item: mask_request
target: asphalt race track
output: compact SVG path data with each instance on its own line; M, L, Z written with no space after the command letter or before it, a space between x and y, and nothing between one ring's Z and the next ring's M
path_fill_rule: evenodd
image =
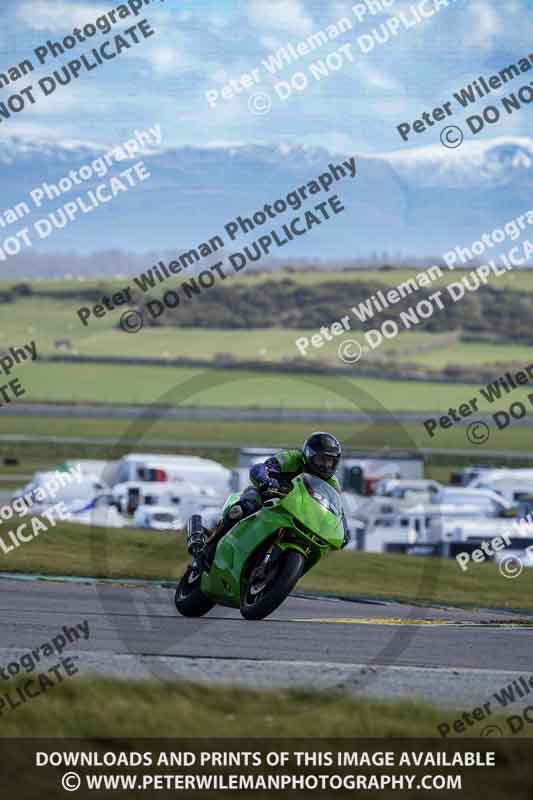
M103 673L123 677L179 678L256 687L309 686L316 688L339 689L374 697L420 697L448 706L475 705L520 675L533 673L532 647L533 618L506 612L468 612L455 609L416 607L381 601L350 602L326 598L292 596L277 613L262 622L246 622L236 610L217 607L202 619L186 619L176 615L172 589L92 583L16 580L2 577L0 581L0 668L61 634L62 628L89 620L89 639L67 644L63 654L74 654L81 674ZM47 668L58 661L54 655Z

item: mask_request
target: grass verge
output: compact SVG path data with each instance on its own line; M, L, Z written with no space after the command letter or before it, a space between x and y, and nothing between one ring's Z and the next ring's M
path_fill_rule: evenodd
M401 763L399 753L442 752L495 752L495 767L466 768L405 767L393 768L394 774L415 775L415 780L431 774L461 775L461 797L529 800L533 791L529 741L521 741L518 735L513 740L457 739L445 744L438 734L438 724L451 723L460 713L444 712L423 702L387 702L355 698L343 693L291 691L261 692L227 687L221 688L186 683L74 678L1 718L0 747L7 756L2 759L2 784L7 797L56 799L61 772L48 767L35 771L35 750L97 752L102 760L108 752L152 752L154 766L158 761L158 752L263 752L279 751L292 752L396 752L395 763ZM96 767L80 770L84 774L184 774L182 769L153 766L138 768ZM374 767L369 769L333 768L335 774L390 774L391 768ZM331 774L332 769L296 768L293 764L278 771L305 774ZM226 774L226 768L207 766L188 769L191 774ZM148 793L129 789L127 797L144 798ZM506 730L505 718L493 716L491 722ZM379 797L397 797L397 791L384 788ZM254 769L233 767L230 772L251 774ZM239 796L246 798L257 797L257 793L245 789ZM234 793L219 791L216 797L231 797ZM52 737L68 737L56 745ZM82 785L82 797L91 796ZM409 790L408 797L417 797L415 791ZM3 747L1 737L10 737ZM201 797L216 796L203 791ZM264 766L257 773L266 774Z
M266 372L259 370L199 369L176 367L93 364L44 363L37 361L20 365L17 374L26 392L24 401L58 403L86 403L136 405L167 403L171 406L190 405L199 407L304 409L357 411L366 406L373 413L403 411L424 412L430 409L444 413L451 407L457 407L473 397L478 397L480 413L488 413L494 409L479 397L479 386L474 384L425 382L413 391L413 381L393 381L358 377L356 367L345 376L296 374L279 371ZM188 381L194 377L203 379L205 388L187 390ZM513 400L527 401L527 387L514 390Z
M526 572L514 580L505 580L493 563L473 564L468 572L462 572L454 560L393 555L343 552L330 554L297 585L300 590L328 592L349 596L385 597L408 602L431 602L484 607L533 609L533 601ZM14 572L175 581L182 575L188 560L183 537L170 534L150 533L134 529L103 529L63 523L2 557L0 567L2 571Z
M76 677L60 684L2 716L1 737L27 737L54 736L87 738L122 737L212 737L216 731L216 737L300 737L304 730L306 737L440 737L437 726L444 722L450 723L457 715L418 701L384 702L350 697L342 692L332 693L297 690L264 691L190 684L186 682L139 681L104 678L89 679ZM498 724L497 718L491 716L491 722Z

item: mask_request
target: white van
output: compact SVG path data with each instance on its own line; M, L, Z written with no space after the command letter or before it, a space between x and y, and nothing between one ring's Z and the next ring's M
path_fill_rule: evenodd
M127 482L114 485L111 491L112 502L121 513L133 514L139 506L144 505L148 506L163 505L168 507L179 508L184 504L185 499L194 498L213 504L221 496L210 486L205 487L185 481L157 482L127 481Z
M475 488L492 490L498 493L513 503L518 502L525 495L533 495L533 469L496 469L489 472L486 472L470 483L469 488Z
M68 459L56 469L63 470L75 470L81 474L84 478L94 479L103 483L107 484L107 475L115 462L95 459Z
M160 531L175 531L180 530L184 527L185 523L180 514L176 512L174 508L169 508L163 505L151 506L142 505L135 511L134 522L134 526Z
M469 487L443 486L432 495L432 505L436 506L435 513L441 515L470 517L474 516L498 518L516 516L516 508L508 499L492 490Z
M364 551L377 553L385 552L394 545L411 546L428 543L427 530L428 518L425 512L426 506L420 506L402 507L398 501L391 503L377 503L369 504L354 516L348 518L348 523L352 536L352 547L355 547L354 539L356 531L362 540Z
M458 516L454 517L448 516L435 516L430 521L428 528L428 540L433 543L445 542L454 543L462 543L485 541L506 535L514 539L527 538L527 531L523 532L515 527L514 520L501 518L479 518Z
M411 505L417 503L427 503L431 502L432 496L442 488L442 484L434 480L427 479L413 480L408 480L386 479L378 482L375 486L375 498L382 497L394 498L402 500L405 505Z
M111 486L133 481L147 483L174 483L185 482L213 489L218 493L229 493L230 487L231 470L212 460L193 456L172 456L157 454L129 454L118 461L110 479Z
M31 495L32 500L31 511L35 513L39 513L58 503L63 503L70 513L79 513L92 510L100 497L104 499L107 492L106 486L100 481L93 477L84 477L81 482L75 481L67 483L54 490L53 495L46 492L47 485L53 481L57 484L57 470L47 472L36 472L31 481L21 489L15 491L12 496L13 500L21 497ZM36 492L40 489L45 493L46 497L40 501L36 499Z

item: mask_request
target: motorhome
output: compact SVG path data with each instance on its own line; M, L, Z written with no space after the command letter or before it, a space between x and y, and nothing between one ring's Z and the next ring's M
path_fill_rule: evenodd
M409 504L431 502L432 497L442 488L442 484L433 480L394 480L386 479L378 482L375 487L375 496L401 499L405 504Z
M213 460L188 455L174 456L155 454L131 454L119 460L116 465L110 478L110 486L133 481L147 483L183 483L194 484L214 489L218 493L229 493L230 485L231 471Z
M512 502L518 503L526 495L533 495L533 469L493 469L493 470L485 472L470 483L468 488L476 488L490 490L496 492Z
M532 532L525 526L516 525L514 520L502 518L488 518L456 516L439 516L430 517L427 529L427 541L433 543L456 543L461 545L471 542L476 548L481 541L489 541L499 536L507 536L516 540L525 539L533 539Z
M433 501L408 503L404 497L376 495L361 502L353 515L348 518L350 530L357 529L361 548L371 552L414 552L416 547L421 551L425 548L434 549L451 542L459 542L474 536L484 538L485 532L493 531L492 536L499 535L499 531L510 531L516 516L516 507L504 498L492 492L477 490L457 489L453 487L441 487L431 494Z
M388 501L382 498L380 503L376 497L371 503L363 504L353 516L348 516L348 526L351 532L352 546L368 552L387 552L393 550L406 550L410 547L426 544L428 540L427 534L429 519L426 513L427 506L420 505L403 508L399 500Z
M493 471L494 467L484 464L472 464L458 471L451 473L450 478L450 484L454 486L468 486L473 481L480 477L487 472Z
M381 453L375 455L369 454L357 456L350 454L342 459L339 469L337 473L343 490L365 496L370 496L374 494L376 485L384 479L399 479L418 480L423 478L423 458L417 454L403 453Z
M175 509L162 505L150 506L142 505L136 510L133 521L135 526L158 531L174 531L182 529L185 525L185 521Z
M198 502L205 501L212 505L222 496L211 485L204 486L184 481L164 481L159 482L135 481L128 481L123 483L116 484L111 491L111 501L121 513L134 514L140 505L151 506L162 505L176 509L180 508L192 499Z
M13 500L25 497L31 498L31 511L37 514L58 503L63 503L70 513L78 513L91 510L100 498L105 499L107 488L101 481L93 477L82 477L81 481L74 480L60 484L58 480L58 470L53 471L36 472L30 482L20 489L15 490L12 496ZM48 487L56 485L54 489L48 490Z
M445 515L479 516L488 517L517 517L517 507L506 498L492 490L477 488L470 485L466 487L453 487L443 486L432 495L432 505L438 507L438 514Z
M107 474L115 462L105 460L93 459L69 459L62 463L57 469L60 470L76 470L85 478L93 479L107 484Z

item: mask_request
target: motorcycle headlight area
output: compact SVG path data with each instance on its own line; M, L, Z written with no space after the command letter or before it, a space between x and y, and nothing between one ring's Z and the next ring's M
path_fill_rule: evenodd
M314 487L306 480L304 480L305 485L308 492L313 499L324 509L336 515L338 514L338 509L330 500L327 495L321 492Z

